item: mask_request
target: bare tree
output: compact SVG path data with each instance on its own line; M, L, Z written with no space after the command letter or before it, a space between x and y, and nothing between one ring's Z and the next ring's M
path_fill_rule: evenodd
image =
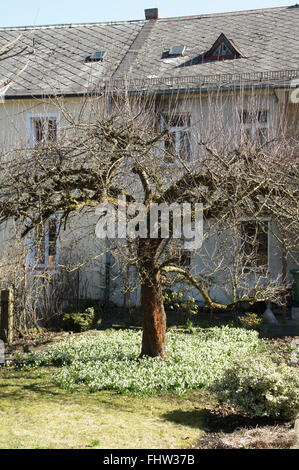
M38 140L33 148L20 148L3 157L1 167L1 187L0 210L2 222L17 218L23 222L23 237L46 222L53 215L59 213L62 227L70 223L73 214L94 210L101 202L109 202L117 207L119 195L125 196L128 202L142 204L146 209L146 236L130 240L112 241L108 247L124 269L129 265L136 265L140 279L143 334L141 355L166 357L166 319L162 295L163 284L169 276L173 281L186 283L199 291L206 305L214 309L226 310L236 308L241 302L276 301L280 299L282 288L279 278L270 280L260 246L262 233L272 229L279 245L283 240L286 256L295 256L298 245L298 139L286 137L281 120L277 120L266 133L260 124L265 118L257 101L253 98L248 103L245 114L239 112L245 96L240 92L235 98L224 100L222 94L208 93L201 111L203 118L190 123L191 95L174 95L166 101L153 93L134 94L114 92L85 98L79 109L72 111L60 99L56 102L65 123L59 140L52 139L48 131L46 140L41 127ZM171 218L169 238L162 237L160 225L156 239L150 236L150 207L153 202L157 204L190 203L202 203L205 226L201 260L195 269L185 267L179 242L174 237ZM228 289L231 299L225 303L213 299L211 288L213 277L217 277ZM137 216L135 223L138 232L141 223ZM264 220L271 220L271 227L263 225ZM283 227L283 237L277 227Z

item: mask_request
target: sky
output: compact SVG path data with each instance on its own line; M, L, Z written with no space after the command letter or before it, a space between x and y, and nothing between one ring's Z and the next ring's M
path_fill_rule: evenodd
M144 9L159 7L165 17L169 17L195 15L228 11L233 11L294 5L296 0L242 0L215 0L208 2L200 0L107 0L31 0L0 0L1 9L0 20L0 26L18 26L98 22L120 21L142 19L144 18Z

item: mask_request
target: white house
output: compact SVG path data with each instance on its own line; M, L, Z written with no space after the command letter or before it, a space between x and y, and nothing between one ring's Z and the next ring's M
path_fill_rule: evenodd
M0 63L0 84L2 88L0 108L0 140L2 150L33 147L40 141L48 142L59 140L66 125L65 117L56 102L58 97L64 108L71 111L79 110L85 97L106 90L130 90L137 94L149 90L158 97L161 108L161 124L162 128L175 99L176 111L168 124L174 138L166 143L184 151L186 160L192 163L192 155L196 144L191 132L203 133L213 105L218 106L220 98L228 132L239 138L241 133L261 140L267 136L283 121L293 133L298 125L298 103L296 88L299 84L299 5L285 7L164 19L157 8L145 10L145 19L120 22L24 27L0 28L0 48L15 40L15 53L9 53ZM34 265L34 274L46 278L46 273L59 271L59 265L67 262L80 263L80 270L72 273L72 287L66 290L62 300L78 297L112 301L121 306L139 304L139 289L129 292L123 287L130 284L137 287L136 271L131 265L120 275L119 266L113 262L104 242L95 238L94 229L97 220L87 213L71 221L84 235L74 243L72 226L55 238L59 216L48 221L44 230L42 250L38 253L29 249L26 261L28 270ZM273 231L267 227L261 236L259 254L267 268L267 276L276 279L285 269L287 282L291 281L290 269L297 267L294 259L285 259ZM11 224L1 232L2 273L5 273L6 253L14 234ZM223 302L229 302L229 290L225 289L226 280L222 278L222 285L218 282L211 290L211 295ZM202 269L202 261L196 253L184 252L184 264L190 264ZM254 98L257 120L250 119L250 107ZM172 161L166 161L166 175ZM202 296L193 292L200 302Z

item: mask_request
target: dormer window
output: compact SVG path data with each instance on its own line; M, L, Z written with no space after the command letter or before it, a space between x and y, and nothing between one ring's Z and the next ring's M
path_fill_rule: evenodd
M218 57L226 56L231 55L231 50L225 45L227 44L221 43L215 51L214 55Z
M241 52L233 42L231 39L229 39L222 33L218 38L209 51L208 51L201 56L201 61L203 62L218 61L230 59L237 59L243 57Z

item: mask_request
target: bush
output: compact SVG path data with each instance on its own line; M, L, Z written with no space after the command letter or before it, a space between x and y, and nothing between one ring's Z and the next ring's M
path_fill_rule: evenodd
M77 301L79 302L74 302L67 306L63 309L64 313L83 313L89 308L94 308L95 318L96 321L101 319L102 317L102 310L97 301L93 299L89 298L81 300Z
M283 364L278 366L268 357L263 354L261 355L255 355L236 359L231 368L227 369L223 376L216 380L209 389L215 393L221 403L229 402L235 406L239 411L251 417L266 417L289 420L295 418L299 409L299 375L296 369Z
M88 308L92 308L94 309L95 321L96 322L102 318L102 310L100 306L99 307L98 302L92 299L86 299L82 301L80 305L80 312L85 312Z
M250 312L246 312L244 316L242 316L238 317L239 320L243 327L245 327L247 329L259 330L260 329L263 322L263 319L258 316L257 314Z
M87 330L91 328L95 320L95 312L93 307L89 307L82 313L78 312L72 313L66 313L63 318L63 329L67 331L82 332Z
M184 294L181 292L172 291L171 289L164 289L163 294L163 301L165 305L168 309L180 312L183 324L188 328L191 323L191 319L192 315L198 314L198 307L196 303L194 298L189 295L187 299L183 300Z

